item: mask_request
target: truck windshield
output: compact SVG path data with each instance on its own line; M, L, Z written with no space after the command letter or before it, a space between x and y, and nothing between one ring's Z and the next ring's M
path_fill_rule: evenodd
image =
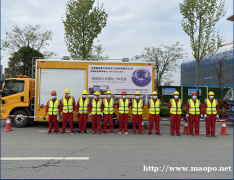
M230 89L227 93L224 99L227 100L234 100L233 95L233 89Z
M3 97L19 93L24 91L24 81L13 80L9 80L8 82L7 80L3 90L2 94L2 98Z

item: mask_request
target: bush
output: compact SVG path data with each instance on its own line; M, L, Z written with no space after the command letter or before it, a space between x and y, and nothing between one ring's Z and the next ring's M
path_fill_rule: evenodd
M170 117L170 112L168 108L169 107L161 106L160 111L160 116L165 117ZM185 118L186 114L186 108L185 106L182 110L182 118L184 116Z
M223 99L217 99L219 106L220 109L224 108L223 107Z

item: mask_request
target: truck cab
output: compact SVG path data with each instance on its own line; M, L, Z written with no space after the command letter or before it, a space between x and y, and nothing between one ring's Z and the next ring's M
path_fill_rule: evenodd
M1 119L7 119L7 115L12 115L11 118L11 122L13 126L18 127L22 127L27 126L30 122L30 118L20 116L29 116L33 115L33 100L34 94L35 80L26 76L22 75L17 75L17 78L10 78L5 80L2 86L1 95Z
M234 103L233 92L233 88L231 88L226 94L223 101L223 114L222 112L223 118L231 120L234 120L233 113L234 115Z

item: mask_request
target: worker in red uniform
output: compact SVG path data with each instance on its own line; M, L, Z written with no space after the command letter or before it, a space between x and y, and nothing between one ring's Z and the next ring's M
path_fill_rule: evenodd
M137 134L136 133L136 122L138 122L138 130L139 134L143 135L142 130L142 124L143 118L142 120L143 108L143 101L144 100L140 99L140 93L141 92L137 91L135 93L135 99L132 99L132 108L133 124L133 135Z
M100 135L101 123L100 125L101 121L102 112L103 110L101 108L102 102L100 98L99 99L100 94L101 93L97 91L94 93L94 97L90 102L88 108L88 112L92 112L90 114L92 121L92 130L93 130L92 134L98 133L96 134Z
M45 116L46 116L48 112L49 116L48 118L49 122L49 127L48 134L51 134L52 130L53 123L54 121L54 132L56 135L58 131L59 133L59 128L57 116L58 116L60 112L59 107L60 104L59 101L56 96L56 91L52 91L51 94L51 99L49 99L47 103L45 112Z
M197 137L201 137L199 135L200 117L200 115L203 120L202 110L202 107L199 99L197 99L197 93L195 92L192 93L192 98L187 101L186 108L186 118L189 119L189 132L190 136L193 136L193 124L194 126L195 130L195 134Z
M122 98L120 98L117 102L117 108L119 111L119 130L118 134L121 135L122 133L123 127L123 123L124 125L124 134L128 135L128 116L129 110L131 106L131 102L128 98L127 100L126 96L127 95L126 91L122 91Z
M77 103L77 117L79 117L79 128L78 133L80 134L84 134L82 133L86 134L87 121L88 115L88 109L89 101L90 101L88 97L88 92L85 90L83 90L82 95L81 99L80 97Z
M217 100L218 99L214 99L214 92L210 91L208 95L209 97L207 100L206 98L203 105L204 113L204 117L206 120L206 137L210 137L210 133L211 135L211 137L215 137L216 139L215 133L215 129L216 119L219 119L219 106Z
M73 120L73 116L75 113L75 101L74 97L70 95L70 91L69 89L65 89L64 94L65 92L65 96L61 99L60 104L60 109L62 116L63 121L62 130L61 134L65 134L65 129L67 125L67 119L69 120L69 124L70 132L73 136L74 134Z
M152 98L148 101L149 117L149 128L148 135L152 135L153 125L155 121L155 130L157 135L161 135L159 127L160 125L160 109L161 103L159 99L158 100L158 95L156 91L155 90L152 94Z
M180 133L180 128L181 116L183 107L183 103L182 102L180 98L179 100L179 93L180 92L176 91L174 93L174 97L172 100L171 98L169 102L168 103L168 108L170 112L170 116L171 122L170 126L171 136L174 136L175 128L176 130L176 132L177 136L181 136Z
M102 101L102 105L101 109L103 109L103 117L104 121L103 126L103 134L105 134L107 129L107 123L109 120L110 132L113 136L114 134L114 130L113 132L114 127L113 122L113 117L115 102L113 98L111 98L111 92L109 89L106 93L107 97Z

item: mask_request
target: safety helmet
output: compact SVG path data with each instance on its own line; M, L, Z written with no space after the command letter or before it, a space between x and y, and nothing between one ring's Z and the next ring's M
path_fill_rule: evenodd
M65 89L64 93L70 93L70 90L69 89Z
M98 91L97 91L93 94L100 96L100 92Z
M155 95L159 94L155 91L154 90L152 94Z
M176 91L175 90L174 95L179 95L179 93L180 92Z
M51 93L52 97L54 95L56 95L56 91L52 91Z
M111 91L109 90L105 93L107 94L111 94Z
M127 94L126 91L121 91L123 92L120 94L125 95Z
M197 92L193 92L192 95L197 95Z
M208 95L211 96L209 95L213 96L212 95L214 96L214 92L210 91Z
M82 94L87 95L89 93L85 90L83 90Z
M140 95L140 93L141 92L137 91L136 90L135 95Z

